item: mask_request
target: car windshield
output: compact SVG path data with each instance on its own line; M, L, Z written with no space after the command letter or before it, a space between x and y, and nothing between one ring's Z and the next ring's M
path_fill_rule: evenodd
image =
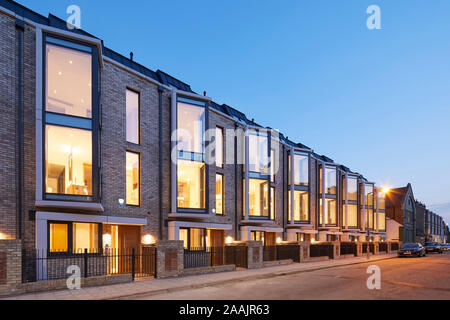
M410 249L417 248L418 246L418 244L405 244L403 247L403 249Z
M427 246L433 246L438 244L435 242L428 242L424 244Z

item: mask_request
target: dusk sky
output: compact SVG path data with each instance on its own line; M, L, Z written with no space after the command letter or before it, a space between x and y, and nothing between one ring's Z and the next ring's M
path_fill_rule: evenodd
M225 103L240 110L260 124L278 129L291 139L304 144L363 175L380 186L399 187L412 183L415 197L450 222L450 150L449 146L450 132L450 0L420 1L405 0L387 1L374 0L316 1L265 1L261 0L229 1L194 0L190 1L137 1L21 0L20 3L46 16L51 13L66 20L66 8L73 3L81 7L82 28L105 41L106 46L126 56L133 50L135 60L153 70L160 69L189 84L198 94L204 91L218 103ZM366 8L373 3L381 8L381 30L368 30Z

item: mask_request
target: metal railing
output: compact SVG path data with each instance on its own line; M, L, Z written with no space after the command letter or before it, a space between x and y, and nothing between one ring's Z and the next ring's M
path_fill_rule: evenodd
M184 250L184 268L186 269L206 267L219 266L224 265L224 247L207 247L205 248L192 248Z
M263 261L277 261L277 247L275 246L267 246L263 247Z
M247 268L248 266L248 250L247 246L226 246L225 249L225 264L229 265L233 265L233 264L237 267L243 268Z
M310 247L310 256L311 258L316 257L321 257L328 256L331 260L333 257L333 253L334 247L333 245L325 244L311 244Z
M296 244L291 244L287 245L281 245L277 246L277 260L286 260L290 259L294 262L300 263L300 245Z
M358 253L356 252L357 248L356 243L352 242L341 242L340 245L340 255L347 255L351 254L355 255Z
M151 248L129 249L79 250L75 253L61 252L57 252L45 250L30 250L24 249L22 252L22 282L25 283L43 281L49 281L65 279L78 273L81 277L86 278L90 277L112 275L131 274L132 279L144 277L152 277L156 276L156 247Z
M387 244L388 246L388 244L384 242L380 242L379 245L379 251L382 252L387 252L388 250Z

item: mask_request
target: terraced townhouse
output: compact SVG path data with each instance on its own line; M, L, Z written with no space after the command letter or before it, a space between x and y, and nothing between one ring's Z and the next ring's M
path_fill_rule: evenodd
M52 15L44 17L12 1L0 0L0 102L2 113L0 120L0 239L21 239L24 248L43 250L56 255L88 249L91 253L106 248L137 248L163 240L182 240L186 250L222 246L237 241L262 241L265 246L273 246L279 242L370 241L378 242L386 239L385 195L376 183L304 145L290 140L277 130L262 126L233 107L217 103L207 96L193 92L189 85L160 70L154 71L106 47L103 41L82 30L69 30L64 21Z

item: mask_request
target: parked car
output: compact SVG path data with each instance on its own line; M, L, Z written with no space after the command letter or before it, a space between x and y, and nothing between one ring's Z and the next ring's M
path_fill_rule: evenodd
M424 247L425 247L427 253L432 252L437 252L441 254L443 253L443 250L439 242L426 242Z
M441 245L441 246L444 252L445 251L449 251L450 249L450 244L448 243L444 244Z
M398 251L398 257L408 257L406 256L412 257L410 256L422 257L426 256L426 249L419 243L407 243L402 246Z

